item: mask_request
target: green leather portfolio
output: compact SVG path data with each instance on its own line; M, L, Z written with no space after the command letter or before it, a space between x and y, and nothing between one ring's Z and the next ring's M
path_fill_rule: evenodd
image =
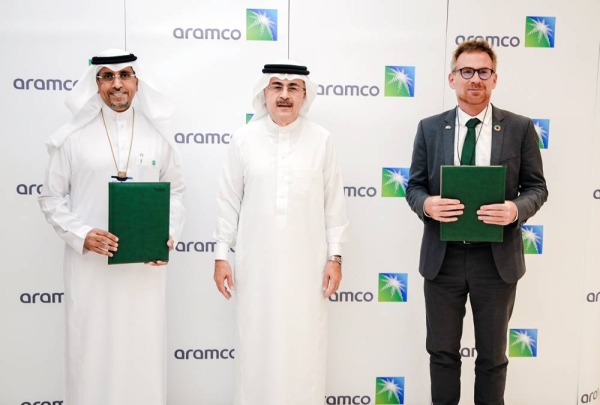
M169 255L167 244L169 235L170 195L170 182L110 182L109 187L109 222L108 231L119 238L118 249L113 256L108 258L108 264L139 263L143 262L168 261Z
M440 236L443 241L494 242L503 242L503 226L486 224L477 218L477 210L483 205L499 203L504 203L505 197L506 166L441 166L441 197L457 199L465 206L463 215L459 216L457 221L449 223L440 222Z

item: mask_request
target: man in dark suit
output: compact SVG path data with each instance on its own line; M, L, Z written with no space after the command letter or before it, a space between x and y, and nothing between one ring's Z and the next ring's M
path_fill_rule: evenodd
M473 313L477 355L475 370L475 405L502 405L508 361L506 354L508 324L514 305L517 281L526 273L520 225L536 213L547 199L548 192L546 187L536 131L530 119L502 110L490 104L491 94L496 85L496 55L486 41L471 40L461 43L453 54L449 84L456 92L458 106L441 114L424 119L419 123L415 140L407 192L407 202L424 223L419 270L425 279L424 287L427 319L427 335L426 346L430 356L431 393L433 405L458 405L460 397L460 344L466 301L469 296ZM506 201L501 204L484 205L477 210L478 219L485 223L503 226L503 242L495 243L444 242L440 240L440 223L457 221L465 206L458 200L440 197L440 165L503 165L507 168L505 193Z

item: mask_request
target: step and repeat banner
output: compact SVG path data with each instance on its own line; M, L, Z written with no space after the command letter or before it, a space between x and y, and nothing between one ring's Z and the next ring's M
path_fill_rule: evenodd
M168 272L168 405L231 405L235 348L233 303L222 298L212 281L217 180L232 133L252 116L251 92L264 64L289 57L307 65L320 92L308 116L331 131L343 173L351 236L344 253L344 281L330 301L327 393L323 404L397 404L426 405L430 403L422 276L417 272L422 225L404 199L415 132L420 119L455 107L455 95L446 82L454 47L470 38L488 39L498 54L498 84L491 100L497 107L533 118L538 134L550 196L542 210L521 228L528 272L519 283L516 306L509 327L507 402L513 405L600 404L600 93L599 89L600 3L594 0L562 2L508 0L501 4L474 4L465 0L379 1L374 3L307 0L208 1L172 0L168 2L108 0L100 4L85 4L71 0L11 2L0 3L0 102L2 143L0 162L4 227L1 238L4 265L0 267L0 405L65 405L62 392L65 327L62 263L63 245L41 213L37 201L48 160L44 142L53 131L70 118L63 101L96 52L109 48L124 48L138 56L157 87L179 106L172 123L172 135L183 158L188 190L184 201L188 212L186 227L171 256ZM471 314L467 311L461 347L463 392L461 404L472 404L476 353Z

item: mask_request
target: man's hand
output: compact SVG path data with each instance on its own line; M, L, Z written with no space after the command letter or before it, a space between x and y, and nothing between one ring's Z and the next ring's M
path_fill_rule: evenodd
M110 257L114 256L112 252L117 251L118 243L118 237L106 231L96 228L91 229L85 237L84 244L84 248L91 252Z
M214 280L219 291L226 299L231 299L231 294L229 290L234 290L234 284L232 271L230 266L227 260L215 260Z
M508 200L501 204L494 204L481 206L479 210L477 211L478 219L487 224L492 224L505 226L515 221L518 211L514 202Z
M337 261L328 260L325 268L323 282L324 298L328 298L337 291L340 284L342 277L341 266Z
M145 262L145 264L147 264L151 266L160 266L167 265L168 263L168 261L161 261L159 260L155 262ZM166 244L167 244L168 248L169 251L173 250L174 246L174 241L171 236L170 234L169 237L169 238Z
M463 215L464 206L458 199L452 199L442 198L439 196L430 196L425 201L423 209L426 214L433 219L442 222L453 222L458 220L458 216Z

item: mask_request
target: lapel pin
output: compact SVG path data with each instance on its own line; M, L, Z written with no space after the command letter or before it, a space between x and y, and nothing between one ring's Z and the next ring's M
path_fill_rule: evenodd
M446 125L445 128L447 130L449 130L453 128L449 125Z
M495 131L498 132L501 130L501 126L499 125L495 125L494 128Z

